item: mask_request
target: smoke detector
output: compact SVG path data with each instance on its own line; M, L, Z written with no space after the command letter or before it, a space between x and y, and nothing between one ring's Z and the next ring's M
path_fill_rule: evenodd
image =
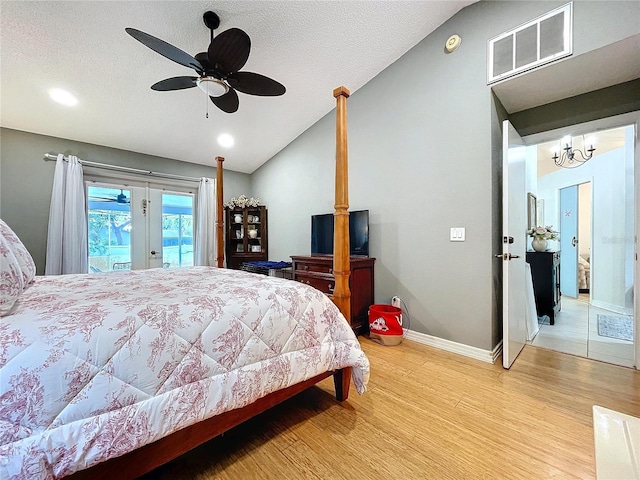
M457 49L460 45L461 41L461 37L456 34L454 34L449 37L446 42L445 46L445 50L449 53L451 53Z

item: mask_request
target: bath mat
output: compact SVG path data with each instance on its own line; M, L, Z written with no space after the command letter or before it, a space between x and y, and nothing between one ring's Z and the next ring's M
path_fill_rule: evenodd
M608 315L598 314L597 317L598 331L598 335L622 340L633 341L633 317L628 316Z

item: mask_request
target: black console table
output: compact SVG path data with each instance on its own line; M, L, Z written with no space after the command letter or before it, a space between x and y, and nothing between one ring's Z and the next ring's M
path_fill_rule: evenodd
M548 315L550 319L550 324L554 325L556 316L560 311L561 307L560 296L560 251L547 251L543 252L526 252L526 260L530 265L531 269L537 314L539 316Z

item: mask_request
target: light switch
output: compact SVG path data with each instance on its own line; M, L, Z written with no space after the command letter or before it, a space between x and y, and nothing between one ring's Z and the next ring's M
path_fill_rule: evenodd
M466 232L464 227L451 227L450 232L450 241L458 241L460 242L465 241Z

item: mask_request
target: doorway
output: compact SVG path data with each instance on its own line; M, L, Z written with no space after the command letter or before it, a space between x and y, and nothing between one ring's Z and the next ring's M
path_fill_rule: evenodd
M560 307L553 323L543 316L539 317L539 332L528 342L532 345L630 367L635 365L634 335L638 321L634 317L634 281L636 265L634 234L636 220L634 176L635 125L629 125L605 130L597 130L569 138L536 144L537 152L536 178L530 182L538 200L538 219L541 226L549 226L559 231L560 239L550 245L550 250L560 252ZM576 166L556 166L553 157L566 150L566 145L579 150L587 157L589 148L595 148L592 158Z
M141 269L162 267L171 268L194 265L194 206L195 198L192 192L169 189L148 182L125 183L117 179L105 180L86 180L86 191L88 218L88 230L89 272L94 273L106 271Z

